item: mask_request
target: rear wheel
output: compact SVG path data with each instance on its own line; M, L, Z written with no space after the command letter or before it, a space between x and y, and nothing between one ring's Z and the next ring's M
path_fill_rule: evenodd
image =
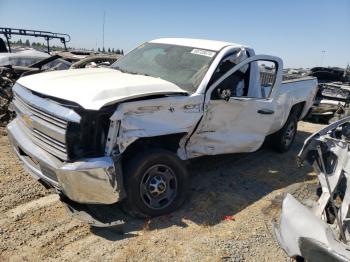
M273 148L277 151L282 153L288 151L292 145L294 141L297 131L297 125L298 119L296 115L292 113L288 118L284 126L277 132L271 135L271 144Z
M183 162L174 154L166 150L158 149L139 154L132 159L127 165L125 177L126 177L126 182L127 198L124 202L124 206L127 212L134 216L141 217L150 217L162 215L172 212L180 206L185 201L188 185L188 176L186 168Z

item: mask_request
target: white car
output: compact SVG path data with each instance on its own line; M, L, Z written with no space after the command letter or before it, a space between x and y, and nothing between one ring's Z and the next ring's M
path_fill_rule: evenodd
M18 116L8 126L8 133L14 149L32 175L46 185L54 187L63 195L75 202L105 204L120 202L134 215L143 217L160 215L173 211L185 201L188 184L188 175L184 161L195 157L230 153L253 152L260 148L267 136L271 137L272 144L279 152L285 152L291 147L297 130L297 122L306 115L313 103L317 85L316 77L282 82L282 60L276 57L255 54L253 48L226 42L192 39L169 38L154 40L141 45L113 64L110 68L82 69L44 73L20 78L14 87L14 105Z

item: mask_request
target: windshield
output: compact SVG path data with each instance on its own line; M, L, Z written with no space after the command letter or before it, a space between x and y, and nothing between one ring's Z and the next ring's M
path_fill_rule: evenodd
M126 73L145 75L159 78L173 83L177 85L181 88L191 93L195 92L208 69L216 53L217 52L212 51L182 46L164 44L150 43L145 43L132 51L125 56L114 63L111 67Z
M47 57L24 56L5 56L1 57L0 55L0 66L5 65L19 66L28 67L39 62L49 58L49 56ZM57 59L44 64L42 67L43 70L47 70L53 68L57 70L62 70L69 69L71 63L62 59Z

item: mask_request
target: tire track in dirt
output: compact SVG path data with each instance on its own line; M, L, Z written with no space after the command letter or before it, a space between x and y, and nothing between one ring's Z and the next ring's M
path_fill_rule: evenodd
M89 227L83 224L79 221L75 220L68 216L62 204L54 196L41 201L36 200L31 203L30 207L24 205L9 211L7 217L2 221L1 228L5 228L2 231L4 242L0 240L0 253L4 257L12 257L15 255L16 258L25 260L29 258L38 258L43 259L53 257L62 249L64 245L90 233Z
M4 128L0 128L0 138L0 188L1 186L0 195L0 213L3 213L10 209L14 207L49 194L51 191L47 190L41 185L34 180L22 167L19 161L10 147L8 139L4 130Z
M7 211L5 215L8 218L15 218L16 216L20 216L26 213L42 208L49 206L59 201L59 196L56 194L51 194L46 196L32 201L18 206L12 209Z
M191 168L192 173L190 199L180 210L170 215L153 219L147 222L131 219L125 229L126 234L120 234L112 229L92 229L67 214L63 204L58 201L58 196L46 190L24 171L9 147L6 136L0 137L0 215L0 261L141 261L167 261L171 260L188 261L218 260L233 261L261 261L261 258L272 261L289 261L284 253L279 249L265 224L270 219L261 213L261 209L268 204L273 195L289 185L309 179L301 173L295 166L295 157L306 135L297 137L297 145L293 148L291 153L280 155L268 150L262 150L252 154L237 156L222 156L195 161ZM301 129L308 132L317 130L320 126L302 123ZM235 215L236 221L223 221L224 215ZM303 173L308 174L309 170L304 169Z

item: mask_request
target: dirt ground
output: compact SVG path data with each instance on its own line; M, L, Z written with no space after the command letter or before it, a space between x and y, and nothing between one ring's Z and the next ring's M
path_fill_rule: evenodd
M276 153L265 147L256 153L241 155L230 155L200 158L191 162L190 169L192 176L189 200L180 210L169 215L145 221L127 217L122 234L120 228L93 228L69 216L56 194L44 188L25 172L11 150L4 130L0 128L0 261L136 261L291 261L277 245L271 233L271 218L274 213L265 211L274 197L292 186L301 187L308 183L315 183L315 173L309 165L298 169L295 158L307 136L320 129L322 125L300 122L296 142L290 152L283 154ZM225 216L233 216L234 220L225 220Z

